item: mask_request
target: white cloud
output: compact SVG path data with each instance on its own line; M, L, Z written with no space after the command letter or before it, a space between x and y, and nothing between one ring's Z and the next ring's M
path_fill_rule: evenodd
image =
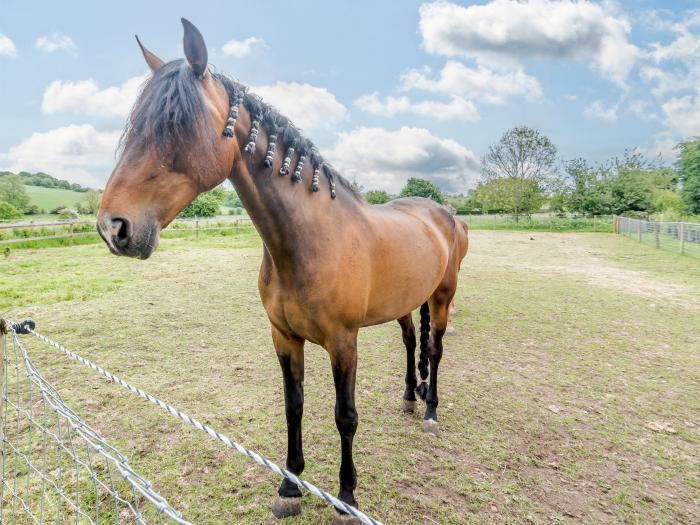
M661 137L656 140L653 146L646 148L639 148L636 150L648 158L654 158L659 157L668 164L675 162L678 158L679 152L677 148L678 141L665 137Z
M670 132L675 136L681 137L684 139L695 137L700 135L700 95L675 97L668 100L662 104L662 111L665 117L664 122Z
M610 122L616 121L618 117L618 105L611 105L606 107L602 101L597 100L584 109L584 113L587 117L601 119Z
M444 191L451 193L463 192L473 186L480 169L480 160L473 152L452 139L443 139L433 135L426 129L410 127L403 127L395 131L390 131L380 128L370 128L362 127L347 133L341 133L335 145L331 150L324 152L325 156L347 177L355 180L366 188L398 193L410 177L418 177L427 179L434 183Z
M539 98L543 92L537 79L528 75L519 67L503 71L494 71L480 64L475 68L470 68L458 61L450 60L444 66L436 79L427 78L425 72L413 69L403 74L401 78L401 90L422 90L482 100L491 103L502 103L510 96L523 96L530 99Z
M114 154L121 132L117 130L103 132L97 131L90 123L81 125L72 125L43 132L37 132L10 149L7 153L0 153L0 164L5 169L12 171L44 171L59 178L94 187L102 187L110 173L115 161Z
M101 90L97 82L93 79L72 82L70 81L64 82L60 80L53 81L44 92L42 103L42 111L47 114L63 112L69 112L101 117L127 117L138 95L141 86L147 79L148 75L132 77L119 86L113 86Z
M670 22L657 17L660 15L656 12L655 25L656 29L674 33L678 36L668 44L665 45L658 42L651 44L647 56L657 63L657 64L667 60L697 58L700 52L700 35L693 33L692 29L700 26L700 10L683 13L684 17L683 22Z
M658 119L658 115L652 110L649 103L641 100L634 100L629 103L628 112L643 120L649 121Z
M661 97L669 93L687 90L696 87L698 80L698 72L691 70L682 71L682 73L678 72L669 71L659 67L649 66L645 66L640 69L640 76L646 81L655 83L656 85L651 91L654 96Z
M222 51L224 55L231 56L235 58L242 58L252 53L255 49L265 45L264 39L256 37L250 37L243 40L230 40L222 46Z
M251 90L280 110L282 114L289 118L300 128L305 130L318 129L331 129L339 122L348 118L348 109L337 100L333 94L326 89L305 83L287 82L279 81L273 85L255 87Z
M357 107L373 115L392 117L398 114L406 113L439 120L458 120L475 121L479 120L479 114L473 103L461 97L453 97L450 102L445 102L430 100L418 102L412 101L405 97L386 97L382 101L378 93L371 93L358 98L353 102Z
M34 47L39 50L48 53L52 53L58 51L73 51L77 49L77 46L71 37L57 33L46 36L40 36L35 40Z
M423 4L420 9L420 29L425 50L438 55L476 58L483 63L496 62L512 65L529 58L572 59L591 65L593 70L622 86L638 56L638 50L628 39L631 28L629 21L613 2L596 3L586 0L493 0L485 4L466 7L445 1Z
M5 56L3 57L15 58L17 55L17 51L15 46L12 40L8 37L1 33L0 34L0 57Z

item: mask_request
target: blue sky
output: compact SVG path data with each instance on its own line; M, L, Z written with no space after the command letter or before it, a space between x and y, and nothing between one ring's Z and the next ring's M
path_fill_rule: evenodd
M638 148L651 155L660 154L672 161L674 143L700 133L700 2L643 0L631 2L550 0L458 2L371 1L339 2L284 1L168 2L24 2L2 0L0 24L0 169L43 171L94 187L104 184L114 162L115 145L129 109L149 72L133 38L136 33L150 50L166 60L182 57L180 16L188 18L199 27L209 47L210 65L243 81L295 120L340 170L366 187L396 192L410 175L431 179L448 192L463 192L478 181L480 156L505 130L516 125L535 126L552 139L564 159L579 156L595 161L621 154L626 148Z

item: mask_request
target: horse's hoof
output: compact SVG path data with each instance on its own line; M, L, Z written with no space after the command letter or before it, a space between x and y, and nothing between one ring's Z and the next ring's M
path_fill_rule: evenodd
M301 511L301 497L285 497L277 496L272 506L272 511L274 516L279 519L287 517L299 515Z
M362 522L357 518L349 514L342 514L336 509L334 509L332 523L332 525L362 525Z
M440 429L437 421L433 419L425 419L422 424L423 428L423 432L432 434L436 436L440 436Z
M415 411L416 401L414 400L409 400L403 399L402 402L402 411L405 413L412 413Z

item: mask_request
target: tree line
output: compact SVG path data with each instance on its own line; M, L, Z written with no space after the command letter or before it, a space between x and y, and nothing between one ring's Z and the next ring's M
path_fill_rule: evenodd
M460 214L489 213L506 213L518 218L544 209L563 215L567 213L584 216L622 214L644 216L659 213L669 216L700 215L700 137L678 144L678 160L672 165L664 165L659 158L649 159L639 152L631 150L604 162L592 163L583 158L559 159L556 147L550 139L536 129L521 125L505 132L499 140L490 146L482 159L482 174L477 186L465 195L446 195L430 181L419 178L410 178L397 196L381 190L366 190L353 181L355 188L371 204L382 204L399 197L418 196L430 198L437 202L450 204ZM75 206L80 213L95 214L99 206L100 193L42 173L21 173L0 172L0 218L12 218L41 211L30 203L23 185L52 187L84 192L87 196ZM209 217L221 214L221 206L227 206L232 214L242 214L242 203L234 191L227 191L219 187L198 197L181 212L180 217Z
M56 183L68 183L54 178L44 173L30 174L23 172L16 174L9 172L0 172L0 219L11 219L20 218L26 215L33 215L48 212L39 208L36 204L30 202L30 198L25 187L31 185L56 188L60 186L49 186L42 184L27 184L27 180ZM75 204L75 209L70 209L65 206L60 206L48 211L50 213L65 217L69 217L79 214L95 214L98 209L101 195L99 191L81 187L81 197ZM21 174L33 177L39 177L34 179L29 179ZM61 184L60 189L72 189L65 187Z
M476 187L465 195L444 196L433 184L421 179L411 179L398 196L418 195L432 198L438 202L448 201L460 214L485 213L507 213L515 217L528 216L546 207L550 211L562 214L568 213L585 216L619 214L646 216L656 213L677 216L700 214L700 138L684 142L677 146L678 160L673 166L664 165L660 159L649 159L637 151L625 151L622 156L594 164L582 158L563 160L558 157L556 147L550 139L535 129L523 126L506 131L498 142L490 146L482 159L482 175ZM381 191L367 191L364 195L369 203L383 203L397 197Z

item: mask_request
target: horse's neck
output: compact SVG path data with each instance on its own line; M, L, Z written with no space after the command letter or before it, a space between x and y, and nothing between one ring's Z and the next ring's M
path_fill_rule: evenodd
M231 181L277 267L287 269L291 272L307 271L309 265L317 264L323 257L329 239L335 238L344 223L357 217L363 204L340 184L336 185L337 198L331 199L331 186L325 175L320 176L318 192L311 192L313 169L310 162L305 163L302 172L302 182L292 182L291 174L280 175L279 171L285 149L278 144L272 169L265 167L262 160L268 144L267 131L261 127L257 139L257 151L252 157L243 149L248 142L251 120L248 111L241 107L235 131L237 142L241 146L230 176ZM292 171L298 159L293 158Z
M318 256L319 236L324 237L327 226L324 222L318 207L331 207L341 203L331 202L330 196L312 192L306 187L310 182L311 174L308 169L304 169L302 182L298 183L291 182L290 175L280 176L277 170L261 167L257 169L251 169L251 163L247 155L243 153L233 170L230 179L273 260L274 264L280 269L284 268L290 271L307 271L306 265Z

